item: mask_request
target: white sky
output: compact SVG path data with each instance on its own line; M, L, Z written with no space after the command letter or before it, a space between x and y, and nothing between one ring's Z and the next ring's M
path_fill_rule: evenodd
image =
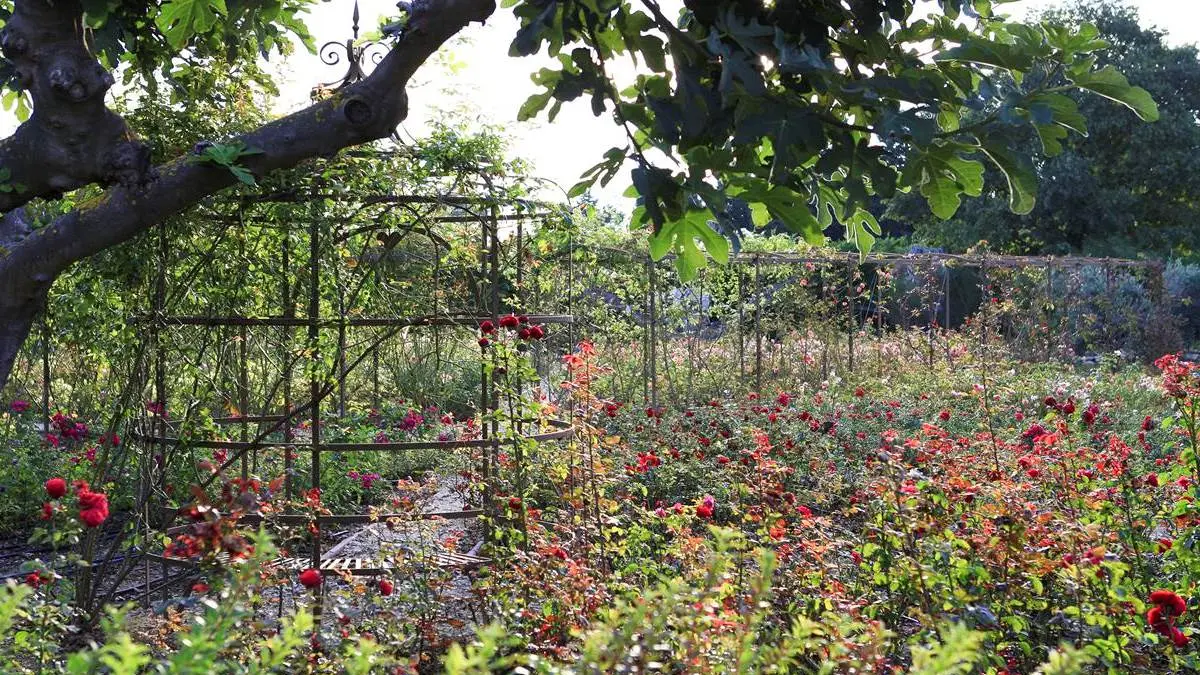
M516 122L516 111L528 96L538 90L528 77L549 62L546 57L508 58L507 48L518 26L510 10L500 8L485 26L473 25L443 53L442 62L456 62L457 68L423 68L409 91L410 115L402 128L405 136L420 137L430 122L451 109L468 109L472 118L501 126L509 134L511 153L530 161L535 174L570 189L583 171L597 163L610 146L624 146L624 135L608 115L593 118L586 97L565 105L553 124L542 119L521 123ZM306 105L312 85L340 78L345 67L325 65L315 56L301 50L277 67L282 95L275 112L286 113ZM1172 43L1200 43L1200 0L1134 0L1144 24L1167 29ZM332 40L344 41L350 34L351 0L333 0L317 5L307 22L318 44ZM362 31L372 31L378 26L380 15L395 16L395 0L360 0ZM596 194L602 202L628 209L629 202L620 196L629 183L627 170ZM1052 0L1020 0L1007 5L1007 13L1020 17L1028 10L1058 4ZM670 17L681 4L681 0L668 0L662 4ZM16 121L1 119L0 131L11 131Z
M511 137L511 153L530 161L535 173L568 189L576 182L581 173L598 162L607 148L624 145L624 135L608 115L593 118L586 96L565 106L553 124L542 119L521 123L516 122L517 108L537 89L528 77L549 62L542 56L517 58L507 57L508 45L518 25L510 10L500 8L484 27L477 24L465 31L465 42L452 45L450 52L461 67L455 72L426 69L419 73L420 86L410 89L410 116L403 129L413 136L421 136L428 120L436 117L439 110L466 103L481 120L501 125ZM1167 29L1172 43L1200 43L1200 0L1134 0L1144 24ZM342 73L302 53L288 60L283 88L288 100L281 102L281 112L303 105L313 82L330 80ZM309 24L318 41L343 38L349 33L350 0L333 0L317 7ZM370 30L377 25L379 15L394 13L394 0L360 0L363 26ZM606 189L595 191L601 202L629 208L629 202L620 196L629 183L627 171L617 176ZM1056 5L1055 0L1019 0L1003 8L1006 13L1019 18L1031 9ZM680 7L681 1L663 3L667 7Z

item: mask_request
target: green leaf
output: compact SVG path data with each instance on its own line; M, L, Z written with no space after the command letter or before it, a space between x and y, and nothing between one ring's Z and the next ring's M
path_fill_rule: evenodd
M953 181L940 176L932 176L920 185L920 193L925 197L931 212L937 217L944 220L951 218L956 212L961 202L961 190Z
M1077 103L1069 97L1061 94L1051 93L1041 93L1028 98L1028 107L1032 110L1037 107L1042 106L1049 110L1054 123L1061 125L1086 137L1088 132L1085 118L1079 111Z
M947 50L935 56L935 61L961 61L991 66L1018 73L1030 69L1034 60L1032 54L1017 45L995 42L980 37L970 36L959 46Z
M958 143L929 146L924 153L914 156L905 170L905 180L918 187L921 194L925 197L931 211L937 218L948 219L954 215L961 203L961 195L978 196L982 193L984 169L979 161L961 158L957 152L966 148Z
M218 15L225 15L227 11L224 0L169 0L162 7L155 23L167 39L172 48L180 49L195 35L205 33L216 25Z
M546 107L551 97L551 92L547 91L531 95L521 106L516 117L518 121L526 121L536 117L537 114Z
M1036 201L1037 179L1029 162L1011 152L1008 148L1006 142L987 137L980 137L981 149L1005 175L1008 185L1010 197L1009 201L1010 209L1016 214L1026 214L1032 211Z
M748 204L750 210L752 221L755 226L759 228L764 227L770 222L771 216L767 207L760 202L752 202Z
M649 243L650 250L650 254L653 260L660 260L667 255L673 244L675 236L675 232L678 222L669 222L663 224L659 231L651 236Z
M692 227L703 243L708 254L721 265L728 264L730 244L727 239L712 229L705 214L700 214L704 217L700 220L689 218Z
M882 236L881 230L874 216L864 209L858 209L852 217L845 223L847 239L855 244L860 254L860 262L870 252L877 237Z
M765 182L754 186L737 195L748 202L756 226L765 225L768 220L766 214L781 221L791 230L805 237L806 241L816 244L824 243L823 227L812 212L808 204L809 200L803 196L784 186L775 186L765 190Z
M1034 125L1042 144L1044 154L1051 157L1055 156L1061 153L1062 149L1061 141L1067 137L1068 132L1065 127L1058 125L1049 125L1037 124Z
M1099 70L1070 74L1069 78L1076 86L1123 104L1131 109L1143 120L1153 122L1159 118L1159 112L1156 104L1148 92L1140 87L1130 85L1126 77L1110 65Z

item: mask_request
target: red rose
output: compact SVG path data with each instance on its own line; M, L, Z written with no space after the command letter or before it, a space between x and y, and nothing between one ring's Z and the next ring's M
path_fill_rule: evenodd
M1046 396L1043 401L1043 405L1046 407L1054 407L1057 403L1055 398L1052 396Z
M490 344L489 339L485 337L481 337L478 341L479 346L482 348L487 348Z
M52 499L57 499L63 497L67 491L67 482L62 478L55 477L50 479L45 482L45 488L47 492Z
M310 567L299 574L298 579L301 584L307 588L313 588L319 586L321 583L322 577L320 571Z
M1178 648L1184 648L1189 644L1190 640L1183 632L1176 628L1172 630L1171 637L1172 643Z
M485 334L489 334L495 331L495 325L491 320L486 320L480 323L480 331Z
M1161 634L1169 634L1171 627L1168 621L1163 615L1163 611L1161 607L1155 605L1148 610L1146 614L1146 619L1151 628Z
M501 327L509 329L516 328L520 323L518 319L515 315L510 314L499 319L499 323Z
M1151 603L1163 608L1165 611L1169 611L1170 617L1177 617L1183 615L1186 611L1186 602L1179 595L1172 591L1168 590L1156 590L1150 594L1149 599Z
M706 495L702 500L701 504L696 507L696 514L698 517L707 519L712 517L715 509L715 500L711 495Z
M53 516L54 510L53 506L48 502L43 504L41 511L40 518L41 520L46 521L51 520Z
M199 594L207 593L211 589L208 585L202 582L197 582L192 587L192 592Z
M385 578L379 580L378 588L381 595L385 596L389 596L393 593L394 587L393 582Z
M542 340L545 336L545 331L543 327L539 325L534 325L529 328L530 334L531 339L538 340Z
M531 338L532 332L529 327L522 327L518 333L518 337L523 340L527 340Z
M78 493L81 520L89 527L97 527L109 517L109 511L107 497L103 493L93 492L83 486Z

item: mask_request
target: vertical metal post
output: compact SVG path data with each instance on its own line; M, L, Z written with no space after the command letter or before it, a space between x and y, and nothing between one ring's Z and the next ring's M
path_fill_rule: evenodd
M347 333L346 321L347 309L345 303L345 294L340 275L335 273L334 280L337 284L338 302L338 324L336 361L338 378L338 406L337 410L339 418L344 417L346 413L347 394L346 389L347 369L346 365ZM334 270L339 269L335 265Z
M854 306L854 278L857 267L852 257L849 257L847 265L846 294L847 314L848 360L848 373L854 373L855 337L857 319Z
M568 340L567 349L570 350L574 348L576 340L573 307L574 309L575 285L574 254L574 232L573 230L568 234L567 247L567 292L565 313L571 317L570 323L568 323Z
M1114 334L1115 333L1116 317L1114 316L1117 305L1114 301L1115 285L1113 272L1110 261L1106 258L1104 264L1104 268L1106 293L1104 305L1105 309L1104 325L1105 341L1105 348L1111 348Z
M529 308L526 302L526 297L524 285L523 262L524 249L523 248L523 219L518 219L516 227L514 261L517 292L522 301L522 307L528 314Z
M981 350L985 350L987 345L988 319L988 314L990 309L991 299L990 285L988 280L987 269L987 261L985 257L980 263L980 278L981 298L980 321L980 344Z
M294 337L294 330L286 320L283 330L283 348L282 352L285 356L282 389L283 402L282 413L285 418L283 430L284 450L284 495L289 502L294 496L293 474L294 470L294 448L290 445L294 438L294 421L290 419L293 402L292 381L294 373L291 345ZM281 249L281 298L284 319L295 319L295 304L292 296L290 250L290 229L285 229Z
M935 332L937 328L937 305L935 301L932 307L929 307L928 314L930 319L927 323L928 338L927 343L927 366L932 369L934 360L935 344ZM929 271L926 281L926 288L928 288L936 278L935 268L932 258L930 258L929 267ZM931 297L936 298L936 293L926 294L926 303L927 307Z
M650 301L649 309L650 313L649 325L650 345L649 357L650 393L651 406L658 408L657 369L657 351L658 297L656 266L652 259L648 257L649 273Z
M948 366L952 363L950 341L951 331L951 282L951 268L943 262L941 268L943 279L943 291L944 319L942 328L945 339L945 353Z
M882 378L884 367L883 344L882 309L883 301L883 285L880 280L881 276L882 264L876 267L874 280L875 290L875 328L876 348L878 363L878 374Z
M703 287L701 279L702 272L698 272L693 287L693 294L697 303L697 313L696 322L688 341L687 400L689 404L693 403L695 372L697 368L697 355L699 334L703 319Z
M320 245L318 220L314 209L309 227L309 267L310 281L308 309L308 345L311 355L309 384L310 392L310 420L311 442L310 449L311 465L310 482L311 488L319 492L321 484L321 413L322 383L319 376L321 370L320 359ZM319 523L314 529L311 559L311 566L319 571L322 556L321 543L322 532ZM323 583L316 587L314 614L314 631L320 631L323 597Z
M738 319L737 323L738 345L739 380L740 385L744 387L746 378L745 348L744 285L744 277L742 267L739 261L734 261L734 267L737 277L737 305Z
M371 374L372 380L372 409L379 410L381 401L380 392L379 367L380 367L379 358L379 348L372 349L372 370Z
M755 392L762 392L762 338L761 323L762 301L761 266L760 254L755 253L754 258L754 322L755 344Z
M154 425L157 441L151 445L154 454L150 462L150 476L157 466L160 494L165 494L166 487L167 459L168 448L165 439L168 434L167 421L167 400L168 396L166 378L165 349L161 343L164 324L166 289L166 268L168 263L169 243L167 235L166 224L161 224L158 230L158 268L155 286L154 317L152 343L155 354L155 396L158 415ZM161 562L162 598L165 602L169 598L168 569L165 555Z
M436 238L431 237L433 248L434 269L433 273L432 308L433 316L438 316L440 312L440 295L442 287L441 272L442 257L438 242ZM441 372L442 364L441 337L441 328L436 322L432 328L434 345L434 359L435 372ZM378 351L376 349L376 361Z
M487 441L490 436L490 426L488 422L488 416L491 399L489 392L489 376L487 363L490 359L490 353L488 348L481 347L479 371L479 413L481 439ZM484 488L482 499L482 509L490 518L495 512L491 494L493 449L491 445L481 448L480 464ZM477 256L479 281L481 286L488 275L487 259L490 242L487 222L481 219L478 224L480 228L480 245ZM480 287L477 297L477 313L489 316L497 326L498 314ZM491 527L485 524L485 541L491 537Z
M642 367L643 403L650 406L650 359L651 331L651 309L650 272L651 259L647 256L646 265L646 275L647 285L644 300L645 311L643 317L644 325L642 335L643 340L642 351Z
M49 320L49 307L44 308L41 325L42 350L42 394L43 430L44 434L49 434L52 414L51 407L51 388L52 384L51 365L52 338Z
M248 336L246 326L239 326L239 338L238 355L239 361L238 384L238 401L239 413L242 418L240 422L240 442L249 442L249 428L247 418L249 414L248 354L247 340ZM249 459L246 453L242 453L241 460L241 476L244 482L249 478ZM257 468L257 450L254 450L254 463Z
M1053 351L1053 337L1052 323L1055 317L1055 309L1053 293L1053 258L1047 260L1045 271L1046 276L1045 297L1045 320L1046 324L1045 333L1045 350L1044 361L1050 361Z
M500 285L501 259L499 225L499 211L494 187L489 176L487 180L489 198L491 202L488 221L485 225L488 246L487 261L489 296L489 304L493 321L498 324L501 308ZM500 431L498 411L500 410L499 391L493 376L487 382L486 398L490 401L489 411L493 413L490 425L490 451L492 456L490 460L495 472L494 481L498 481L500 477L499 449L500 445ZM495 493L494 485L490 482L487 486L487 499L490 501ZM520 466L521 458L517 457L518 471L522 470Z

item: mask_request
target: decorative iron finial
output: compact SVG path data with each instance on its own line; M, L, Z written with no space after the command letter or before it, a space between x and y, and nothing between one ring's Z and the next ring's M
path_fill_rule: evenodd
M378 64L387 53L387 47L378 41L359 41L360 12L359 3L355 0L352 13L352 37L344 42L338 41L329 41L322 45L318 52L319 57L325 65L336 66L345 59L347 63L347 71L340 79L318 84L312 91L312 98L319 99L327 96L365 78L370 67Z

